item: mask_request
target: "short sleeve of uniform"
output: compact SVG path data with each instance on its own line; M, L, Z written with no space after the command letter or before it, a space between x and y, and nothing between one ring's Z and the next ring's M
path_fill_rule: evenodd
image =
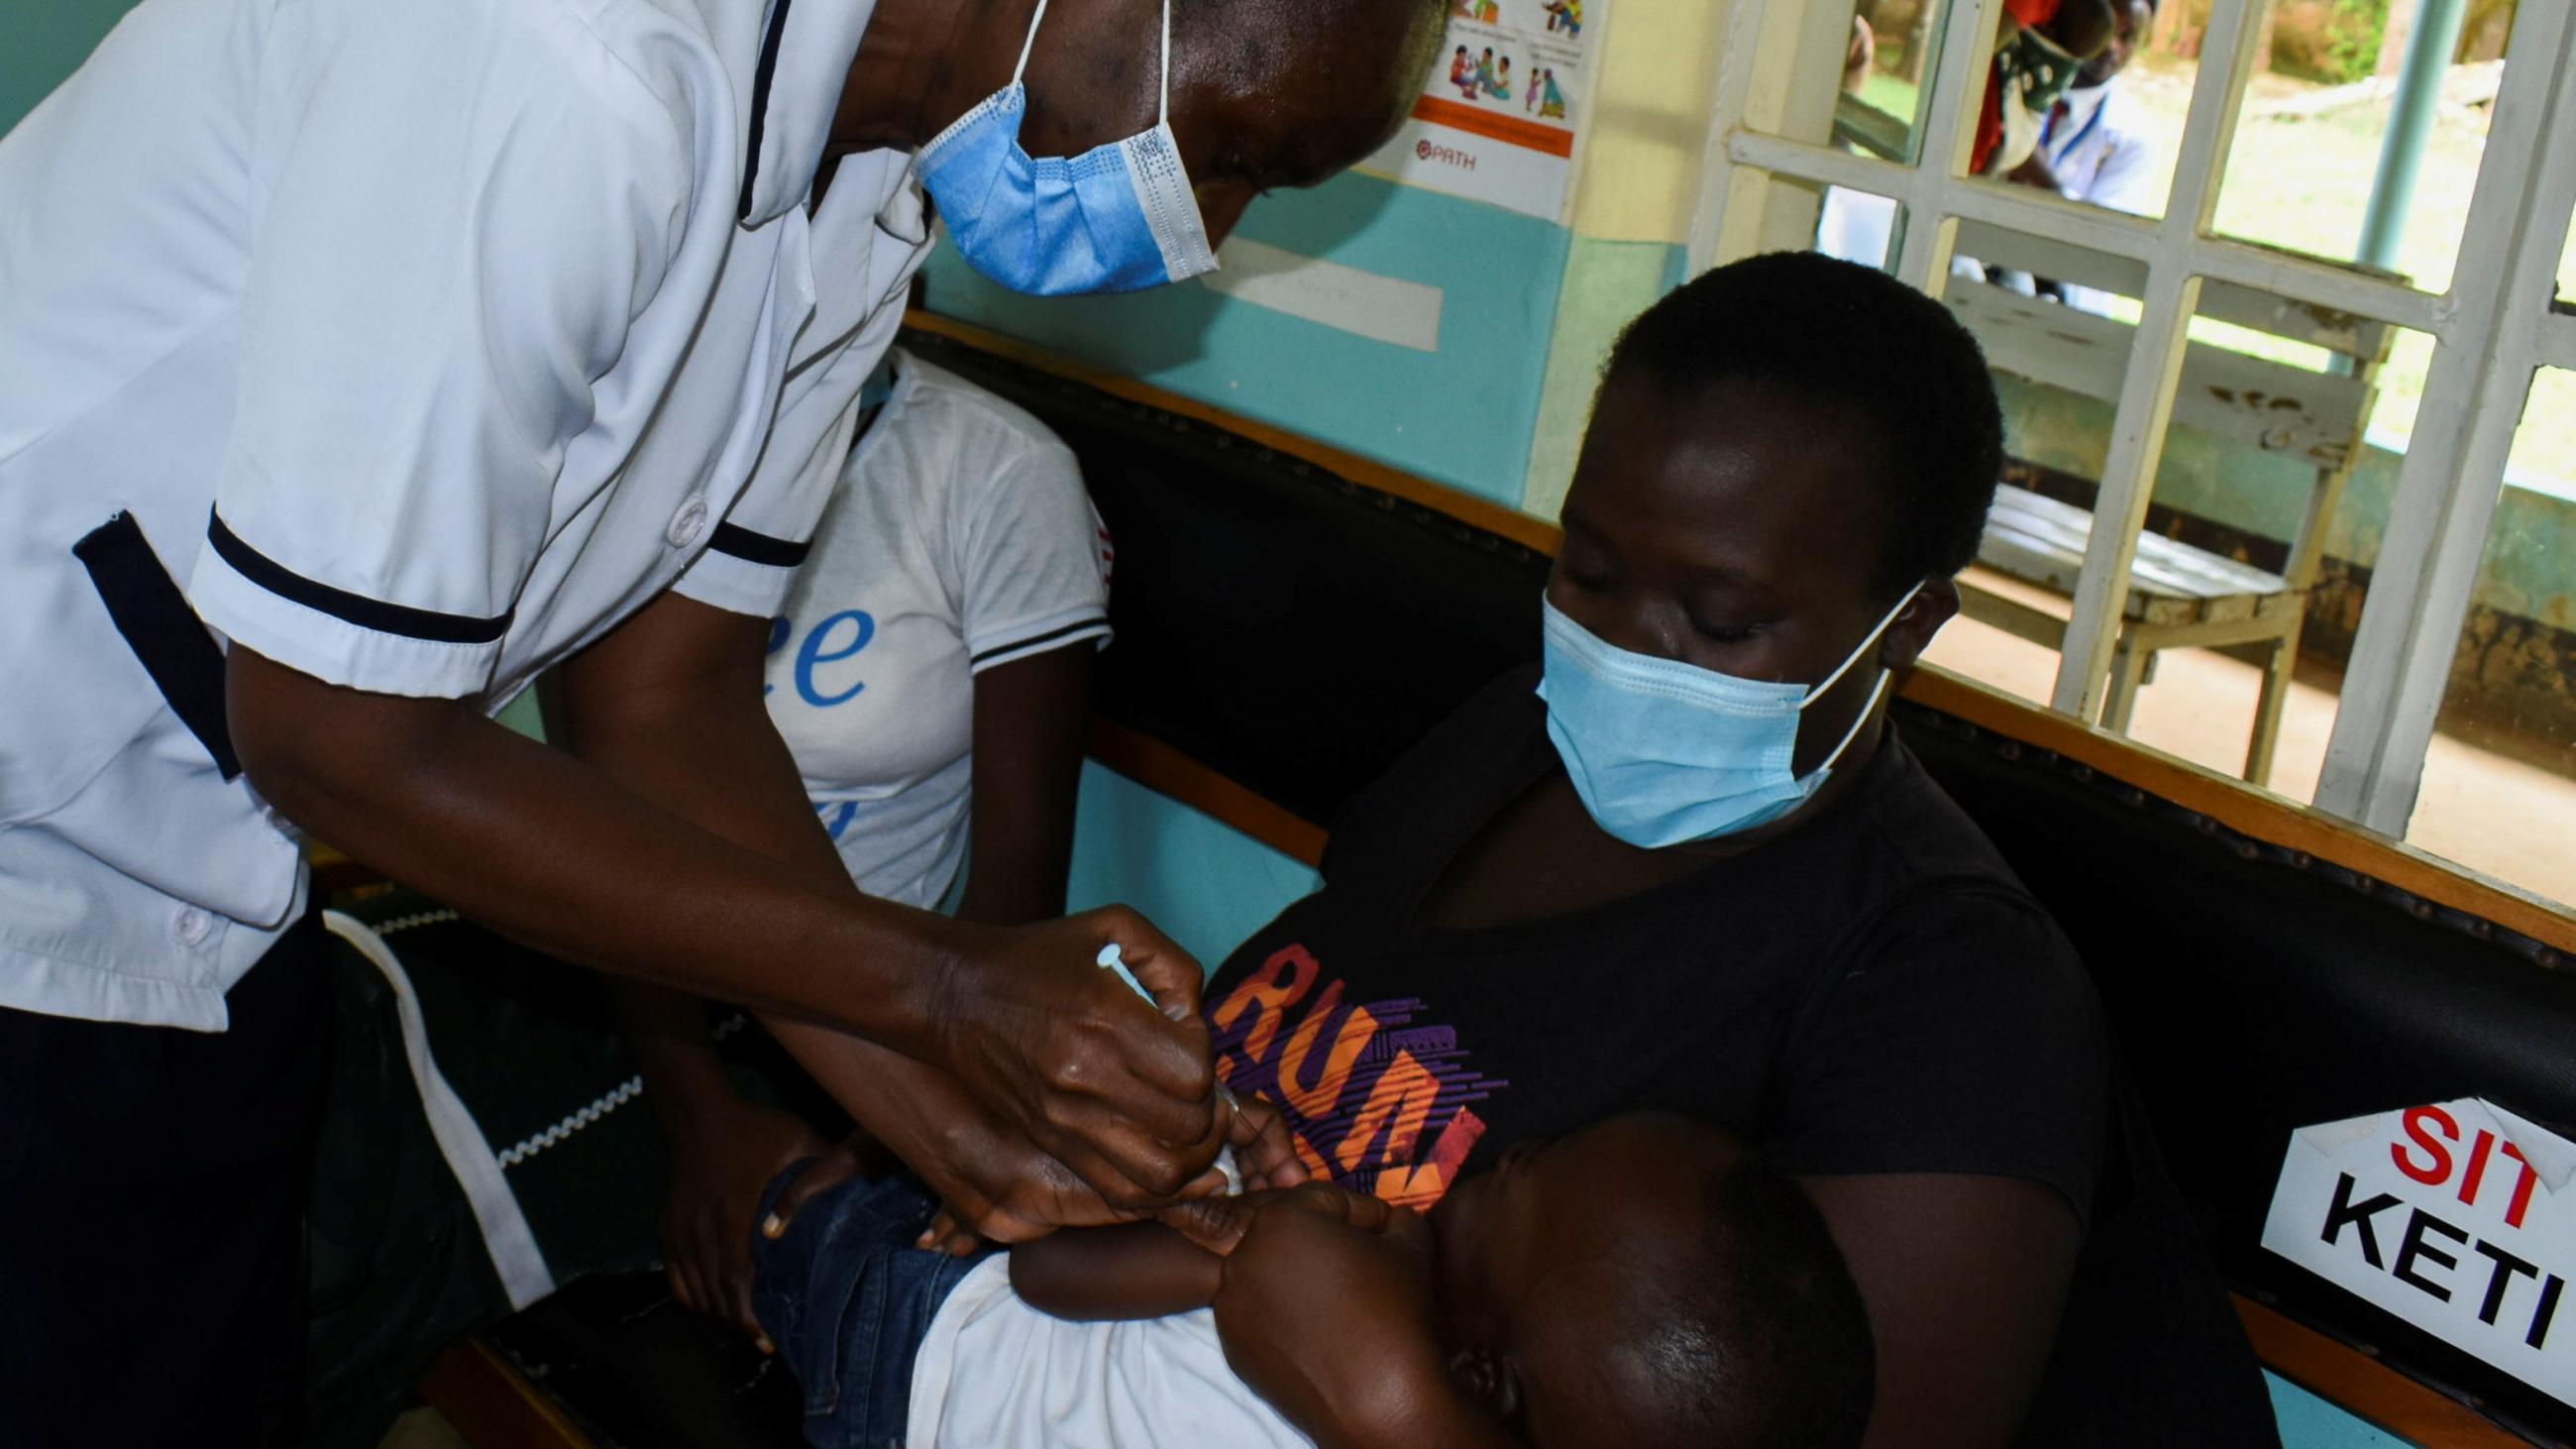
M702 552L674 584L673 591L726 611L769 619L783 611L856 440L863 384L889 348L901 323L903 287L925 251L928 225L907 158L874 152L840 161L809 229L817 304L807 331L836 339L791 367L764 448L751 477ZM802 225L803 217L792 213L771 225Z
M1091 504L1072 451L1024 415L1012 417L989 412L981 401L953 393L936 399L960 430L956 484L948 496L948 569L957 581L961 627L974 672L1080 642L1104 646L1110 634L1107 607L1111 551L1107 532Z
M702 552L673 585L674 592L730 612L768 619L783 610L857 434L860 385L884 350L880 342L856 344L814 365L823 375L792 387L778 414L753 476Z
M1770 1131L1769 1152L1782 1170L1804 1174L1934 1173L2009 1176L2055 1186L2081 1214L2088 1210L2107 1124L2107 1063L2098 1006L2073 948L2038 906L2002 887L1979 884L1923 887L1901 898L1863 931L1793 1026L1780 1059L1782 1116Z
M688 144L669 111L574 21L569 7L353 6L282 8L269 47L280 59L252 132L254 189L263 193L246 286L237 411L190 593L202 616L232 639L309 675L373 692L454 698L484 689L555 510L554 489L568 446L594 418L593 384L619 359L632 320L659 286L686 199Z

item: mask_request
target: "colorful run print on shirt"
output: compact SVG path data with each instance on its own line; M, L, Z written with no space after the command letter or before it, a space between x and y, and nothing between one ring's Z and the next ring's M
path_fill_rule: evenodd
M1438 1202L1487 1128L1473 1106L1509 1084L1471 1069L1454 1027L1422 1021L1427 1005L1417 998L1349 1004L1341 978L1326 979L1321 962L1301 944L1281 947L1216 1003L1212 1013L1218 1078L1238 1093L1255 1096L1280 1106L1300 1157L1311 1172L1419 1211Z

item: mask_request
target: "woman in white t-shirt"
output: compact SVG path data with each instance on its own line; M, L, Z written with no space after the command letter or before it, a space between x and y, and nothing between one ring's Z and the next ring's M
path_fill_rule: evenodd
M860 435L770 638L765 679L770 713L855 884L869 896L1002 925L1062 915L1094 655L1111 634L1106 612L1110 549L1070 449L1027 412L897 347L871 386ZM828 1145L801 1119L750 1102L732 1087L707 1040L697 1002L651 990L623 992L626 1017L671 1154L671 1192L663 1239L675 1291L687 1304L754 1328L748 1307L750 1219L763 1184L783 1167Z

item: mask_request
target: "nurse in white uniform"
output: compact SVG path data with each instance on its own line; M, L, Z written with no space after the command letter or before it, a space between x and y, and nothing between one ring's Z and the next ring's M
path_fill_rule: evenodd
M1069 0L1032 50L1027 0L147 0L0 145L0 1050L0 1443L273 1441L293 1394L295 1187L318 1079L317 969L296 826L537 946L754 1006L856 1112L934 1126L882 1133L972 1218L1058 1224L1167 1198L1203 1175L1222 1135L1200 1024L1145 1013L1088 963L1113 938L1170 999L1195 1004L1198 967L1130 912L1003 932L867 899L850 885L759 702L761 652L928 237L918 187L929 188L970 263L1030 292L1118 291L1191 276L1259 188L1322 180L1392 132L1438 20L1428 0L1320 0L1335 24L1277 4L1195 7L1176 36L1160 0ZM554 665L585 724L576 756L521 741L485 715Z
M979 386L896 347L863 395L859 438L769 639L765 699L817 814L852 880L868 895L991 924L1022 924L1063 914L1095 652L1109 642L1110 542L1071 450L1035 417ZM760 1105L738 1090L714 1049L701 1003L632 985L622 993L625 1018L669 1157L664 1258L680 1300L757 1332L750 1308L752 1227L762 1187L785 1167L830 1147L797 1115Z

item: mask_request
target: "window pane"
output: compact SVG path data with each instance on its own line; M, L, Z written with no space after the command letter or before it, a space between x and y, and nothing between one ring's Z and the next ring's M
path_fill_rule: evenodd
M2426 760L2422 791L2408 833L2409 841L2480 871L2558 901L2576 903L2576 853L2567 846L2576 829L2576 373L2541 370L2524 411L2435 738Z
M2558 294L2561 299L2576 304L2576 216L2571 216L2570 230L2566 239L2558 273Z
M1945 0L1863 0L1859 3L1822 3L1789 8L1800 30L1780 63L1790 66L1793 82L1775 132L1792 139L1838 147L1902 163L1914 162L1920 152L1921 94L1931 79L1932 60L1948 10Z
M1869 34L1867 68L1846 73L1844 90L1871 109L1897 122L1899 131L1913 131L1920 120L1920 92L1928 83L1944 7L1936 0L1885 0L1855 8L1864 18ZM1871 147L1894 160L1911 158L1910 147ZM1857 116L1845 124L1857 124Z
M2197 318L2124 615L2128 630L2155 626L2174 642L2146 656L2126 717L2104 718L2140 741L2231 775L2246 772L2257 735L2269 740L2271 787L2302 801L2312 798L2338 701L2339 683L2401 458L2387 447L2365 443L2382 332L2328 324L2254 294L2211 283ZM1954 278L1953 310L1984 307L1972 320L1996 369L2012 460L1978 567L1967 580L1971 615L1945 629L1930 658L2038 702L2051 698L2059 660L2052 627L2070 616L2136 304L2114 294L2106 314L2084 317ZM2266 692L2279 697L2277 722L2260 729Z
M1812 247L1819 252L1893 273L1903 241L1905 208L1890 198L1839 187L1826 188Z
M2389 16L2419 7L2381 4L2276 5L2266 31L2270 40L2245 95L2219 198L2216 226L2221 233L2338 261L2356 261L2402 275L2429 293L2449 289L2471 194L2484 156L2489 119L2502 74L2511 7L2420 7L2427 12L2475 13L2450 52L2453 63L2437 70L2439 86L2408 91L2404 82L2411 18L2391 34Z

